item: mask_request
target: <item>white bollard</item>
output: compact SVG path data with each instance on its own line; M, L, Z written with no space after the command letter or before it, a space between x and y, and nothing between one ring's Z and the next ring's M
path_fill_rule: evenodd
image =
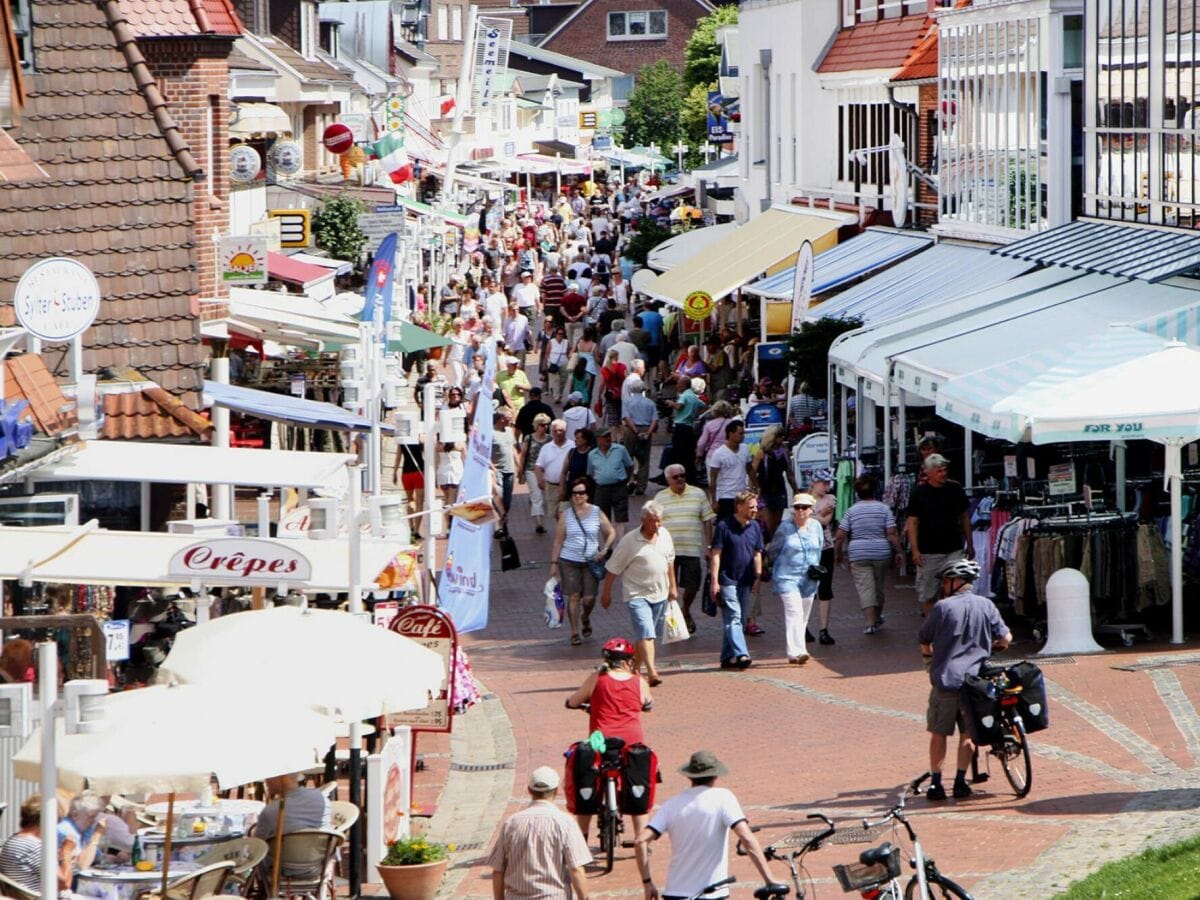
M1070 655L1105 652L1093 637L1090 607L1090 591L1088 579L1076 569L1064 568L1053 573L1048 580L1046 590L1048 615L1047 642L1037 655L1042 656L1071 654Z

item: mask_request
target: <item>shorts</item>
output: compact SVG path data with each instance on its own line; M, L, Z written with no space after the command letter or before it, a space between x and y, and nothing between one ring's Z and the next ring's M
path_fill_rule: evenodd
M964 552L960 550L949 553L939 554L928 553L923 555L924 564L917 568L916 582L917 598L919 602L933 601L937 596L940 586L939 572L948 562L964 558Z
M931 686L927 711L927 729L929 733L948 737L954 734L956 726L961 734L971 735L972 731L968 725L972 720L971 715L961 691L953 691Z
M405 491L423 490L425 485L424 482L424 474L421 472L403 472L401 479L401 484Z
M702 568L701 559L697 557L676 556L674 563L675 573L678 589L683 592L698 591L702 583Z
M558 560L559 575L563 596L568 598L572 596L595 597L597 592L598 583L587 564L563 559Z
M884 596L884 576L888 562L887 560L860 560L850 562L850 570L855 588L862 609L883 606Z
M643 597L639 597L629 600L628 604L634 636L634 641L645 640L654 640L658 637L661 627L667 604L665 599L655 602Z
M629 519L629 505L628 488L626 482L620 482L615 484L603 485L597 485L595 495L595 505L614 523L627 523Z

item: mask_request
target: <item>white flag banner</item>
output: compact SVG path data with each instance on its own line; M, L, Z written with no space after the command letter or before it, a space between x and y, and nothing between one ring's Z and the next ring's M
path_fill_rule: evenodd
M512 19L480 16L477 20L477 28L474 61L474 97L476 111L490 110L499 96L501 81L507 69L513 24Z
M799 333L806 319L811 299L814 275L814 265L812 244L808 241L804 241L801 246L796 259L792 306L792 333Z

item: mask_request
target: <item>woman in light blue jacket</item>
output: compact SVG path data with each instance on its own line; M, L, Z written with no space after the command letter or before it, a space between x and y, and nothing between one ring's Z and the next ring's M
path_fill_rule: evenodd
M808 493L797 493L792 500L792 520L781 522L767 551L772 561L772 579L774 591L780 596L784 608L787 655L789 664L802 665L810 659L806 647L806 627L818 589L820 573L812 571L814 567L819 567L824 540L823 526L811 515L816 500Z

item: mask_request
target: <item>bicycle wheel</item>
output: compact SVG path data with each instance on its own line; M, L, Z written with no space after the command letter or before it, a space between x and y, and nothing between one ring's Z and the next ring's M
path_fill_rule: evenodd
M1029 792L1032 785L1032 775L1031 756L1023 724L1016 720L1007 720L1002 744L993 751L1000 759L1006 777L1018 798L1024 798Z
M615 815L606 808L602 808L601 813L600 831L601 849L605 859L605 872L611 872L614 865L614 858L617 839L617 825Z
M929 875L927 879L928 894L931 900L945 900L945 898L958 898L958 900L973 900L970 894L951 880L940 875ZM905 900L920 900L920 887L918 878L914 875L909 882L905 891Z

